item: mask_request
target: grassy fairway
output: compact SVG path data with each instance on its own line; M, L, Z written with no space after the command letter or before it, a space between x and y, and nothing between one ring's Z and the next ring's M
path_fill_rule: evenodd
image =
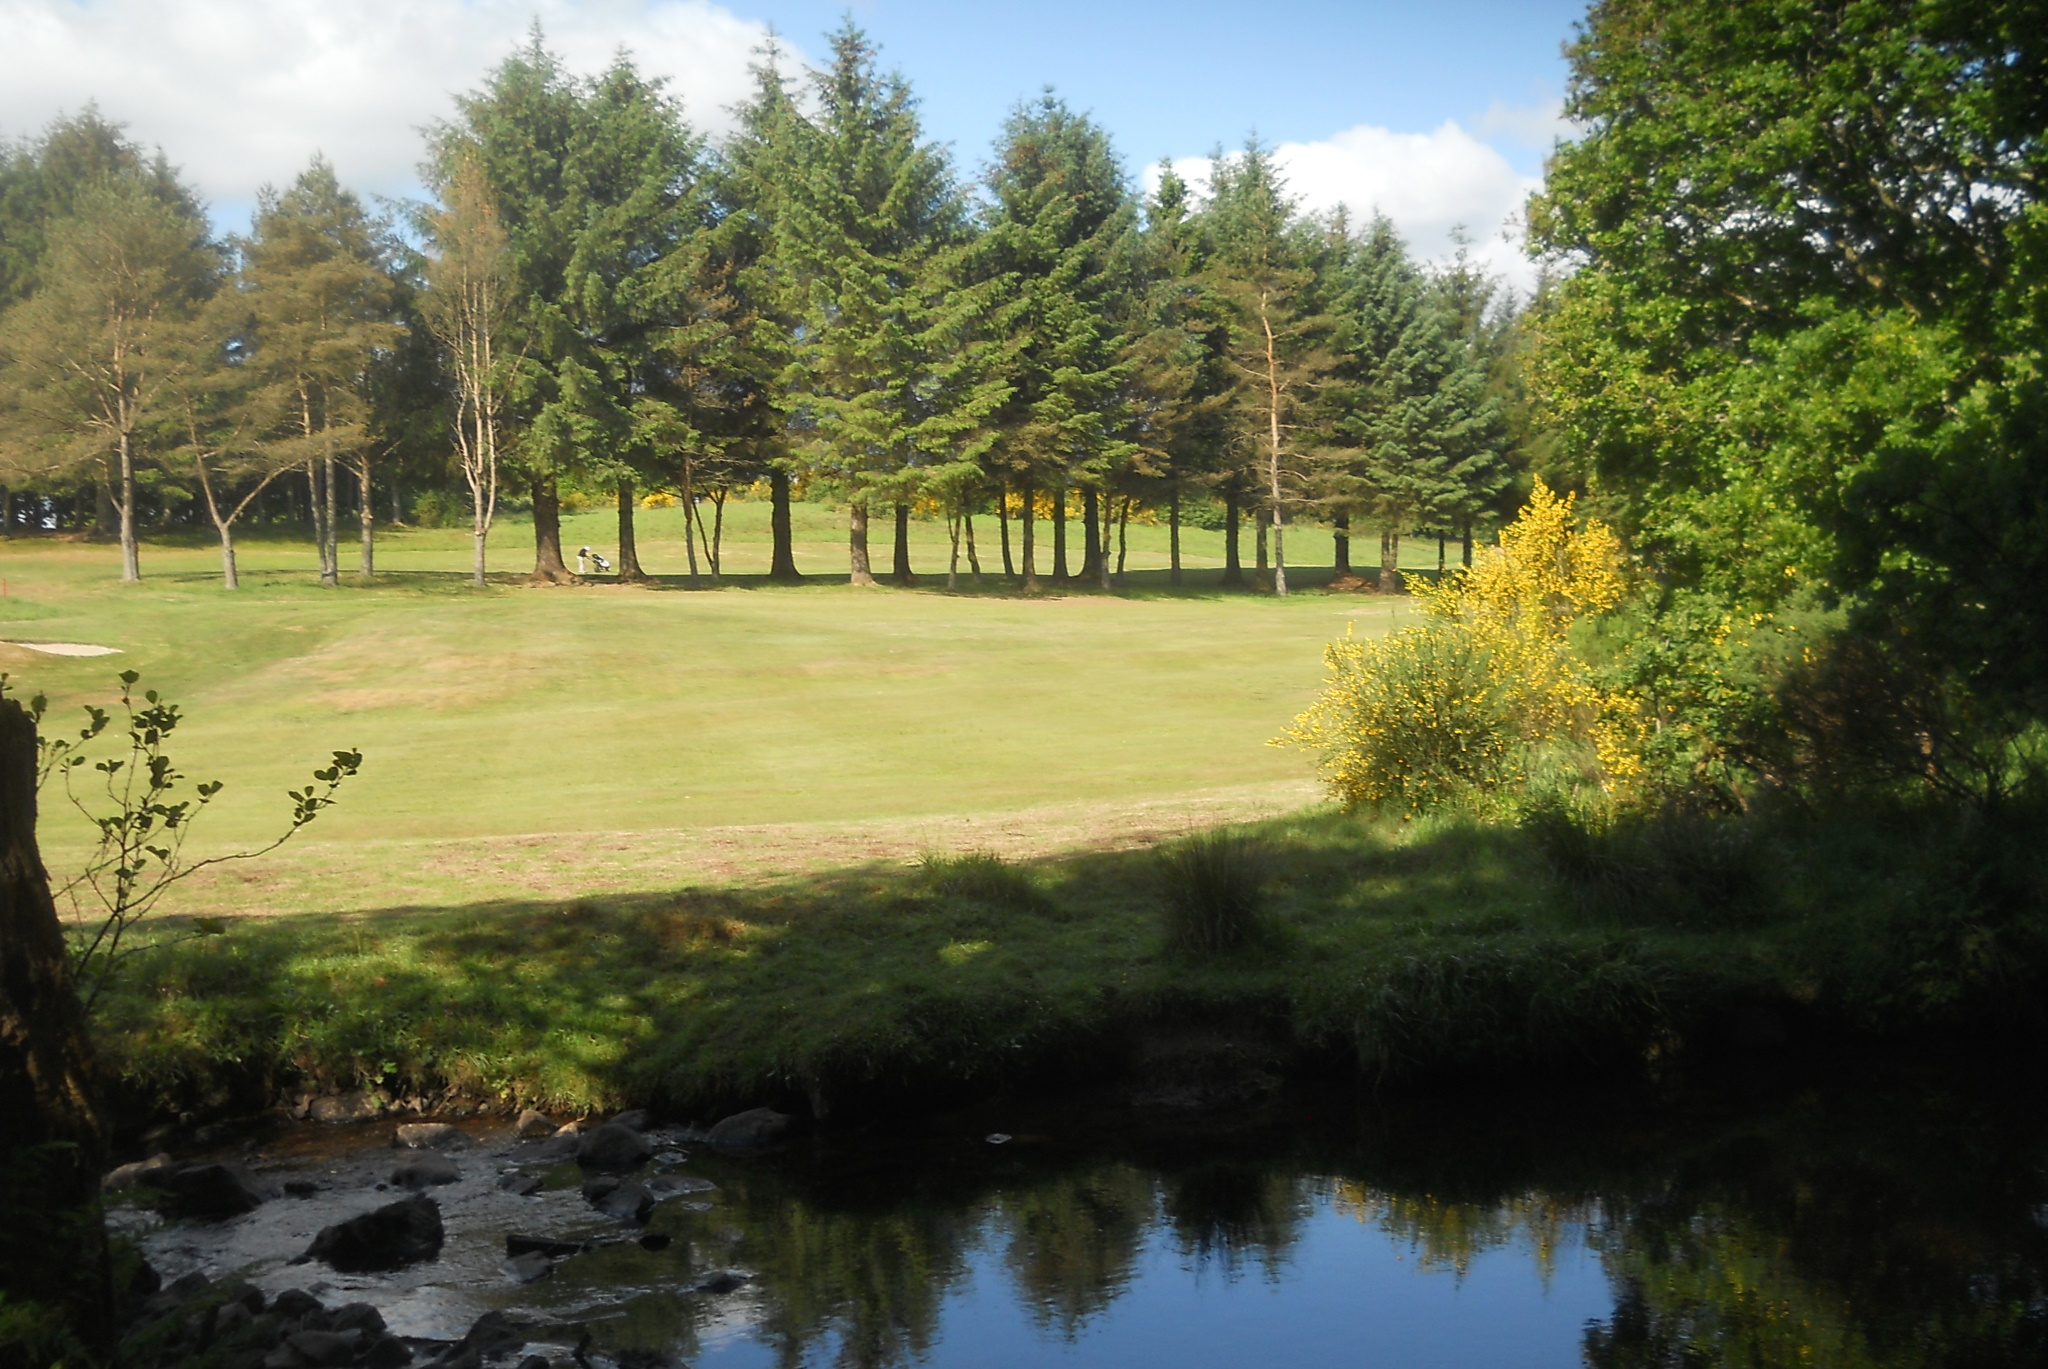
M926 575L924 592L848 589L836 514L800 507L798 561L817 581L799 588L766 587L765 505L730 508L726 591L684 593L680 510L642 514L643 561L663 587L528 589L513 582L530 557L527 527L509 522L493 541L506 579L479 593L464 583L468 539L460 530L383 533L376 585L319 589L306 544L255 539L243 547L244 591L219 589L216 551L204 542L144 546L144 585L118 586L111 547L35 538L0 543L0 638L117 646L123 655L76 661L0 646L0 663L21 693L47 692L57 720L109 695L113 672L132 667L188 710L174 754L191 776L229 781L193 849L253 841L277 826L282 791L341 745L362 749L365 774L304 841L259 864L209 875L179 896L188 911L353 910L654 889L947 848L989 847L1014 853L1125 842L1203 821L1281 811L1314 800L1305 757L1265 745L1318 684L1320 645L1346 630L1382 631L1398 609L1374 597L1308 592L1284 601L1162 585L1164 529L1132 529L1133 593L1019 596L995 590L944 595L939 527L919 524L914 561ZM51 809L43 833L53 869L76 864L85 828ZM610 513L572 516L564 538L611 550ZM1211 568L1221 560L1218 534L1188 531L1188 563ZM992 526L982 526L983 564L1001 564Z

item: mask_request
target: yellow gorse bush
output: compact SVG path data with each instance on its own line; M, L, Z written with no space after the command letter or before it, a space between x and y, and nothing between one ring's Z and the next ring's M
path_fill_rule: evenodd
M1320 771L1336 797L1350 806L1399 806L1413 813L1465 793L1510 787L1526 780L1530 756L1545 747L1590 750L1603 787L1624 788L1642 775L1638 711L1629 697L1604 691L1571 643L1571 626L1585 615L1614 609L1624 594L1621 543L1603 523L1575 518L1573 495L1560 497L1539 480L1525 510L1468 569L1435 585L1414 586L1429 620L1373 641L1347 637L1325 649L1330 675L1324 689L1275 744L1306 746L1321 753Z

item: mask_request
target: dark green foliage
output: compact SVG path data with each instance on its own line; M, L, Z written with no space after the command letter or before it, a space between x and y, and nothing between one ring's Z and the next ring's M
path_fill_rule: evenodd
M1187 837L1163 850L1159 856L1160 893L1166 910L1166 941L1173 951L1196 956L1214 955L1240 949L1263 938L1267 930L1265 919L1272 862L1271 853L1256 835L1226 828Z
M1712 605L1715 628L1817 603L1842 611L1840 631L1970 701L1979 739L1996 751L2048 714L2048 619L2038 587L2048 575L2048 448L2045 444L2042 171L2048 164L2048 29L2039 3L1786 5L1767 0L1603 0L1575 44L1567 112L1587 133L1559 150L1530 215L1533 241L1576 265L1541 313L1535 373L1566 464L1652 565L1661 589ZM1897 787L1887 762L1861 783Z
M1756 823L1743 817L1676 808L1644 814L1630 812L1599 823L1555 805L1532 811L1523 819L1555 873L1590 918L1627 925L1706 928L1737 926L1767 920L1774 911L1775 894L1766 877L1773 853L1761 846Z

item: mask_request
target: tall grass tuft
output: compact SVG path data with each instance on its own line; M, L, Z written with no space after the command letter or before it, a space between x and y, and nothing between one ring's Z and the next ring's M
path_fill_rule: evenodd
M1263 939L1270 930L1265 916L1266 892L1272 864L1269 848L1253 836L1226 828L1190 836L1165 848L1160 854L1160 877L1168 945L1173 951L1195 955L1211 955L1237 949Z
M951 854L928 852L919 859L919 871L928 887L935 893L969 900L997 908L1019 911L1040 911L1049 901L1029 872L988 851Z

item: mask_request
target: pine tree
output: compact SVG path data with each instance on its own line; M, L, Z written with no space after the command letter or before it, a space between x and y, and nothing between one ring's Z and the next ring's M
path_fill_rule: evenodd
M89 470L112 499L118 523L124 582L141 579L135 521L138 480L154 442L177 440L178 380L193 367L207 340L194 337L194 319L219 282L222 257L191 201L169 204L147 175L116 173L76 191L71 212L47 223L30 297L0 316L0 403L9 465L56 478Z
M338 476L344 465L356 467L365 504L369 488L371 371L375 356L396 343L394 264L396 249L386 224L368 214L356 196L340 186L330 165L318 158L286 191L261 193L253 234L242 246L241 296L252 315L251 364L260 379L257 401L267 409L264 424L276 452L305 466L323 585L338 584ZM366 578L371 566L367 544L362 557Z

